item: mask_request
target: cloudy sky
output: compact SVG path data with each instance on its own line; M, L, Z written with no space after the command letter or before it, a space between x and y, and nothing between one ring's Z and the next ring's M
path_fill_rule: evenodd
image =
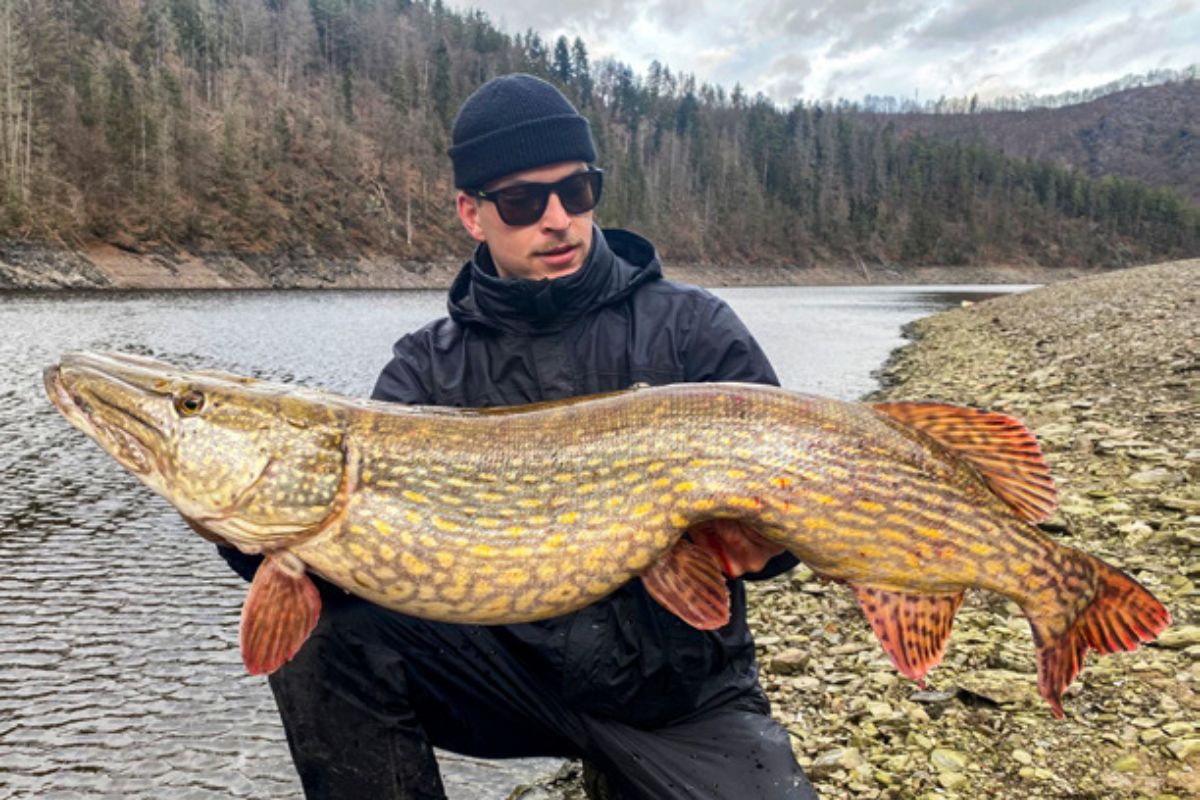
M1023 93L1049 94L1101 85L1124 75L1162 68L1179 69L1200 61L1200 0L893 0L483 0L446 0L449 7L482 9L502 29L513 34L531 27L552 41L560 34L583 37L593 62L608 56L628 64L642 74L652 59L730 89L739 81L750 94L761 91L783 105L797 99L861 99L868 94L909 98L964 97L978 93L982 99Z

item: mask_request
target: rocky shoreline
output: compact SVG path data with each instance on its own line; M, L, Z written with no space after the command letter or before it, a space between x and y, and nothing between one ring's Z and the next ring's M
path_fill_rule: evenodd
M0 240L0 291L103 290L360 289L447 289L461 266L461 260L413 261L383 256L367 258L330 258L307 254L208 253L199 255L175 250L148 253L131 245L123 247L107 243L77 249L57 248L31 242ZM710 287L741 286L905 284L1041 284L1076 278L1096 271L1043 267L1035 264L925 267L855 263L804 268L782 265L675 264L668 260L664 270L670 279Z
M1172 610L1173 624L1157 643L1130 654L1087 658L1082 674L1065 696L1066 720L1055 720L1037 693L1034 652L1028 624L1015 605L997 596L970 592L956 620L944 662L930 673L923 690L892 669L847 589L817 580L804 566L775 581L748 585L763 679L777 717L793 733L795 752L823 798L903 800L945 798L1182 799L1200 796L1200 693L1200 476L1200 259L1156 265L1059 284L936 315L915 323L908 332L915 343L898 351L882 371L885 387L874 399L939 399L1009 412L1037 433L1059 486L1060 511L1045 527L1049 534L1118 565L1146 585ZM511 800L577 800L584 796L572 764L552 782L515 791Z

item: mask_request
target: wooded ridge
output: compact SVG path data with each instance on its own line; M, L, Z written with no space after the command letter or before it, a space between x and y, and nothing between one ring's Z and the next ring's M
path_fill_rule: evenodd
M78 247L103 241L133 252L240 253L302 258L382 255L412 261L464 256L470 248L454 214L446 148L453 115L461 101L490 76L521 69L554 80L591 120L607 182L600 224L629 227L650 237L670 260L713 263L971 265L999 263L1108 268L1200 252L1200 208L1175 192L1116 175L1093 178L1082 168L1003 155L983 138L939 139L845 104L777 106L763 96L706 84L655 63L643 76L618 61L591 62L583 40L549 42L533 31L510 37L479 12L456 14L437 2L402 0L0 0L0 237Z

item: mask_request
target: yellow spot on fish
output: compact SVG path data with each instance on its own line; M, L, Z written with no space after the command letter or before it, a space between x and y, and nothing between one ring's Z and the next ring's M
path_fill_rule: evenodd
M878 513L885 510L885 506L877 502L864 500L860 500L855 504L857 508L863 511L871 513Z
M502 521L496 518L486 517L481 517L476 519L476 523L479 527L486 528L495 528L500 527L503 523Z
M598 484L592 483L585 483L578 486L576 490L577 494L587 494L592 492L596 490Z
M537 508L543 506L545 501L540 498L528 497L517 500L517 505L524 508Z
M547 537L542 544L543 549L555 549L561 547L567 538L565 534L557 533Z
M461 530L460 526L453 522L445 520L440 517L434 516L431 520L432 525L442 531L451 532L456 532Z
M653 485L656 488L664 488L668 486L672 483L672 479L668 477L665 477L654 480Z
M496 492L478 492L473 496L477 499L484 502L500 502L506 499L504 495Z
M697 483L690 481L678 482L674 487L674 491L678 493L684 493L694 491L697 487Z
M409 490L405 490L401 493L403 497L411 502L421 504L426 504L430 502L425 495Z
M453 555L444 551L439 551L434 554L435 559L442 568L449 568L454 564L455 560Z
M350 526L350 532L357 534L366 534L367 532L365 528L360 525L355 524Z
M649 551L639 551L632 556L625 562L625 566L629 569L635 571L640 571L650 563L652 556Z
M653 510L653 505L649 503L641 503L633 509L632 514L635 517L642 517L649 513Z
M380 534L387 535L393 533L393 528L387 523L377 519L373 519L371 524Z
M523 569L514 568L505 571L500 574L497 580L502 586L515 587L521 586L529 582L530 576L528 572Z
M941 540L945 539L945 535L938 529L926 527L918 527L916 529L917 533L927 538L937 540Z
M613 496L608 498L605 502L605 506L610 509L615 508L619 506L623 503L623 499L619 496Z
M670 514L670 520L672 525L678 528L688 527L688 519L681 514L675 513Z
M417 513L411 510L405 510L404 515L406 521L412 525L421 525L423 522L423 518Z
M540 589L532 589L519 596L514 604L515 611L522 612L528 610L536 602L541 591Z
M465 584L458 584L443 588L440 593L444 598L453 601L457 601L461 600L466 596L468 588Z
M379 553L384 560L391 561L396 555L394 548L386 543L381 543L379 547Z
M572 511L570 512L566 512L558 516L558 522L563 525L571 525L577 522L579 518L579 514Z
M499 551L493 546L485 544L478 544L470 548L470 552L475 555L482 557L493 557L497 555Z
M536 567L537 578L544 583L548 583L558 577L558 571L554 565L550 564L541 564Z
M995 554L997 551L995 547L981 542L974 542L970 544L968 548L972 554L985 557Z
M511 526L504 529L503 533L508 536L513 537L520 537L526 534L526 529L520 526Z
M415 576L422 576L427 574L432 571L430 566L425 562L421 560L411 553L405 552L400 554L400 565L409 573Z

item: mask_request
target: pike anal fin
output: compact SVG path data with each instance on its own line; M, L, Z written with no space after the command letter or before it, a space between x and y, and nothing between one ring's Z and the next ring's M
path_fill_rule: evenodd
M908 594L867 586L853 586L859 604L888 656L901 673L922 685L925 674L941 661L955 615L963 599L963 593L945 594Z
M686 539L680 539L669 552L652 565L641 577L648 592L659 604L699 630L715 630L728 623L730 616L730 596L720 565L714 555Z
M294 657L316 626L321 610L320 595L313 581L305 574L303 562L290 553L267 555L257 571L243 606L240 627L240 643L244 663L249 674L270 674Z
M1097 591L1092 601L1078 616L1065 632L1055 635L1047 621L1030 614L1030 622L1037 649L1039 692L1049 704L1055 716L1061 719L1064 715L1061 703L1063 694L1080 671L1086 652L1089 648L1103 654L1136 650L1140 643L1152 641L1172 622L1168 610L1132 577L1096 559Z

